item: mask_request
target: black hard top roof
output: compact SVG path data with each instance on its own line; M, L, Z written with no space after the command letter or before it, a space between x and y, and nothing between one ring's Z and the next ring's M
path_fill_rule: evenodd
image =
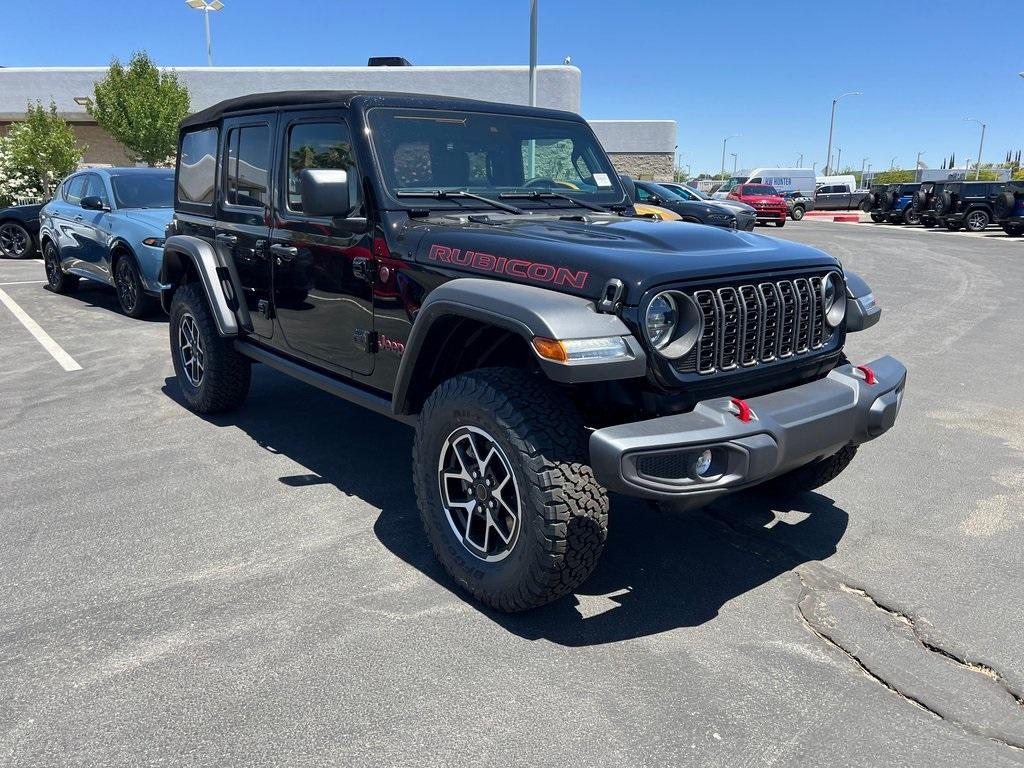
M517 114L541 117L582 120L578 115L570 112L541 108L438 95L375 91L326 91L301 90L262 93L233 98L218 103L185 118L180 126L186 128L214 123L231 114L286 108L338 106L347 107L358 101L368 106L393 106L409 108L496 112L507 114Z

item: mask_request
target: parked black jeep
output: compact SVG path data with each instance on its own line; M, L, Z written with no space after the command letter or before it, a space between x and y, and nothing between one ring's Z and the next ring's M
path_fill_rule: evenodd
M993 205L996 221L1008 235L1016 237L1024 234L1024 181L1012 181L1005 184L1004 188L995 195Z
M1003 191L1005 183L989 182L946 182L941 192L935 195L935 213L940 222L946 226L948 230L955 231L963 227L972 232L984 231L995 219L994 199Z
M946 182L923 182L921 187L913 196L912 205L914 210L920 218L920 223L926 228L932 228L941 223L936 214L935 209L937 198L941 193Z
M509 611L536 607L574 590L593 570L606 540L610 492L693 507L768 480L796 493L829 481L848 465L860 445L890 429L900 409L907 371L891 356L853 367L843 354L847 333L873 326L881 313L867 284L832 257L808 246L728 229L634 217L624 188L587 122L571 113L442 97L382 93L288 92L236 98L191 115L181 125L175 215L165 244L162 301L169 314L170 349L181 398L195 412L210 413L237 408L246 398L254 360L414 427L413 482L424 527L434 551L456 582L490 606Z

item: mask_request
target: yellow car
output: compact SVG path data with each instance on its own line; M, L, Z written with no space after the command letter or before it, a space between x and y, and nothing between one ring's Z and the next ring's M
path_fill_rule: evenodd
M681 220L682 216L668 209L661 207L647 204L635 203L633 207L639 217L650 218L657 220L668 221L676 221Z

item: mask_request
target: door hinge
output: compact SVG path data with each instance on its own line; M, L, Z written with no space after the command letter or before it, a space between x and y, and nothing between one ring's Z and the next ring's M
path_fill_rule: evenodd
M363 352L371 354L377 352L377 332L363 329L355 329L353 335L354 344Z

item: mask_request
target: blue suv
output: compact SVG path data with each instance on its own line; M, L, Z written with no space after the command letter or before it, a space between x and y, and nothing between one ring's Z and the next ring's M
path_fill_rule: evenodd
M173 214L174 169L140 168L97 168L78 172L63 181L52 200L41 209L39 239L50 289L58 293L68 293L77 289L80 277L115 287L122 310L130 317L143 317L156 309L162 285L159 281L165 232Z
M861 204L861 210L870 213L871 220L877 223L885 222L910 224L915 225L921 223L921 214L913 205L914 194L921 189L921 183L906 183L902 184L874 185Z

